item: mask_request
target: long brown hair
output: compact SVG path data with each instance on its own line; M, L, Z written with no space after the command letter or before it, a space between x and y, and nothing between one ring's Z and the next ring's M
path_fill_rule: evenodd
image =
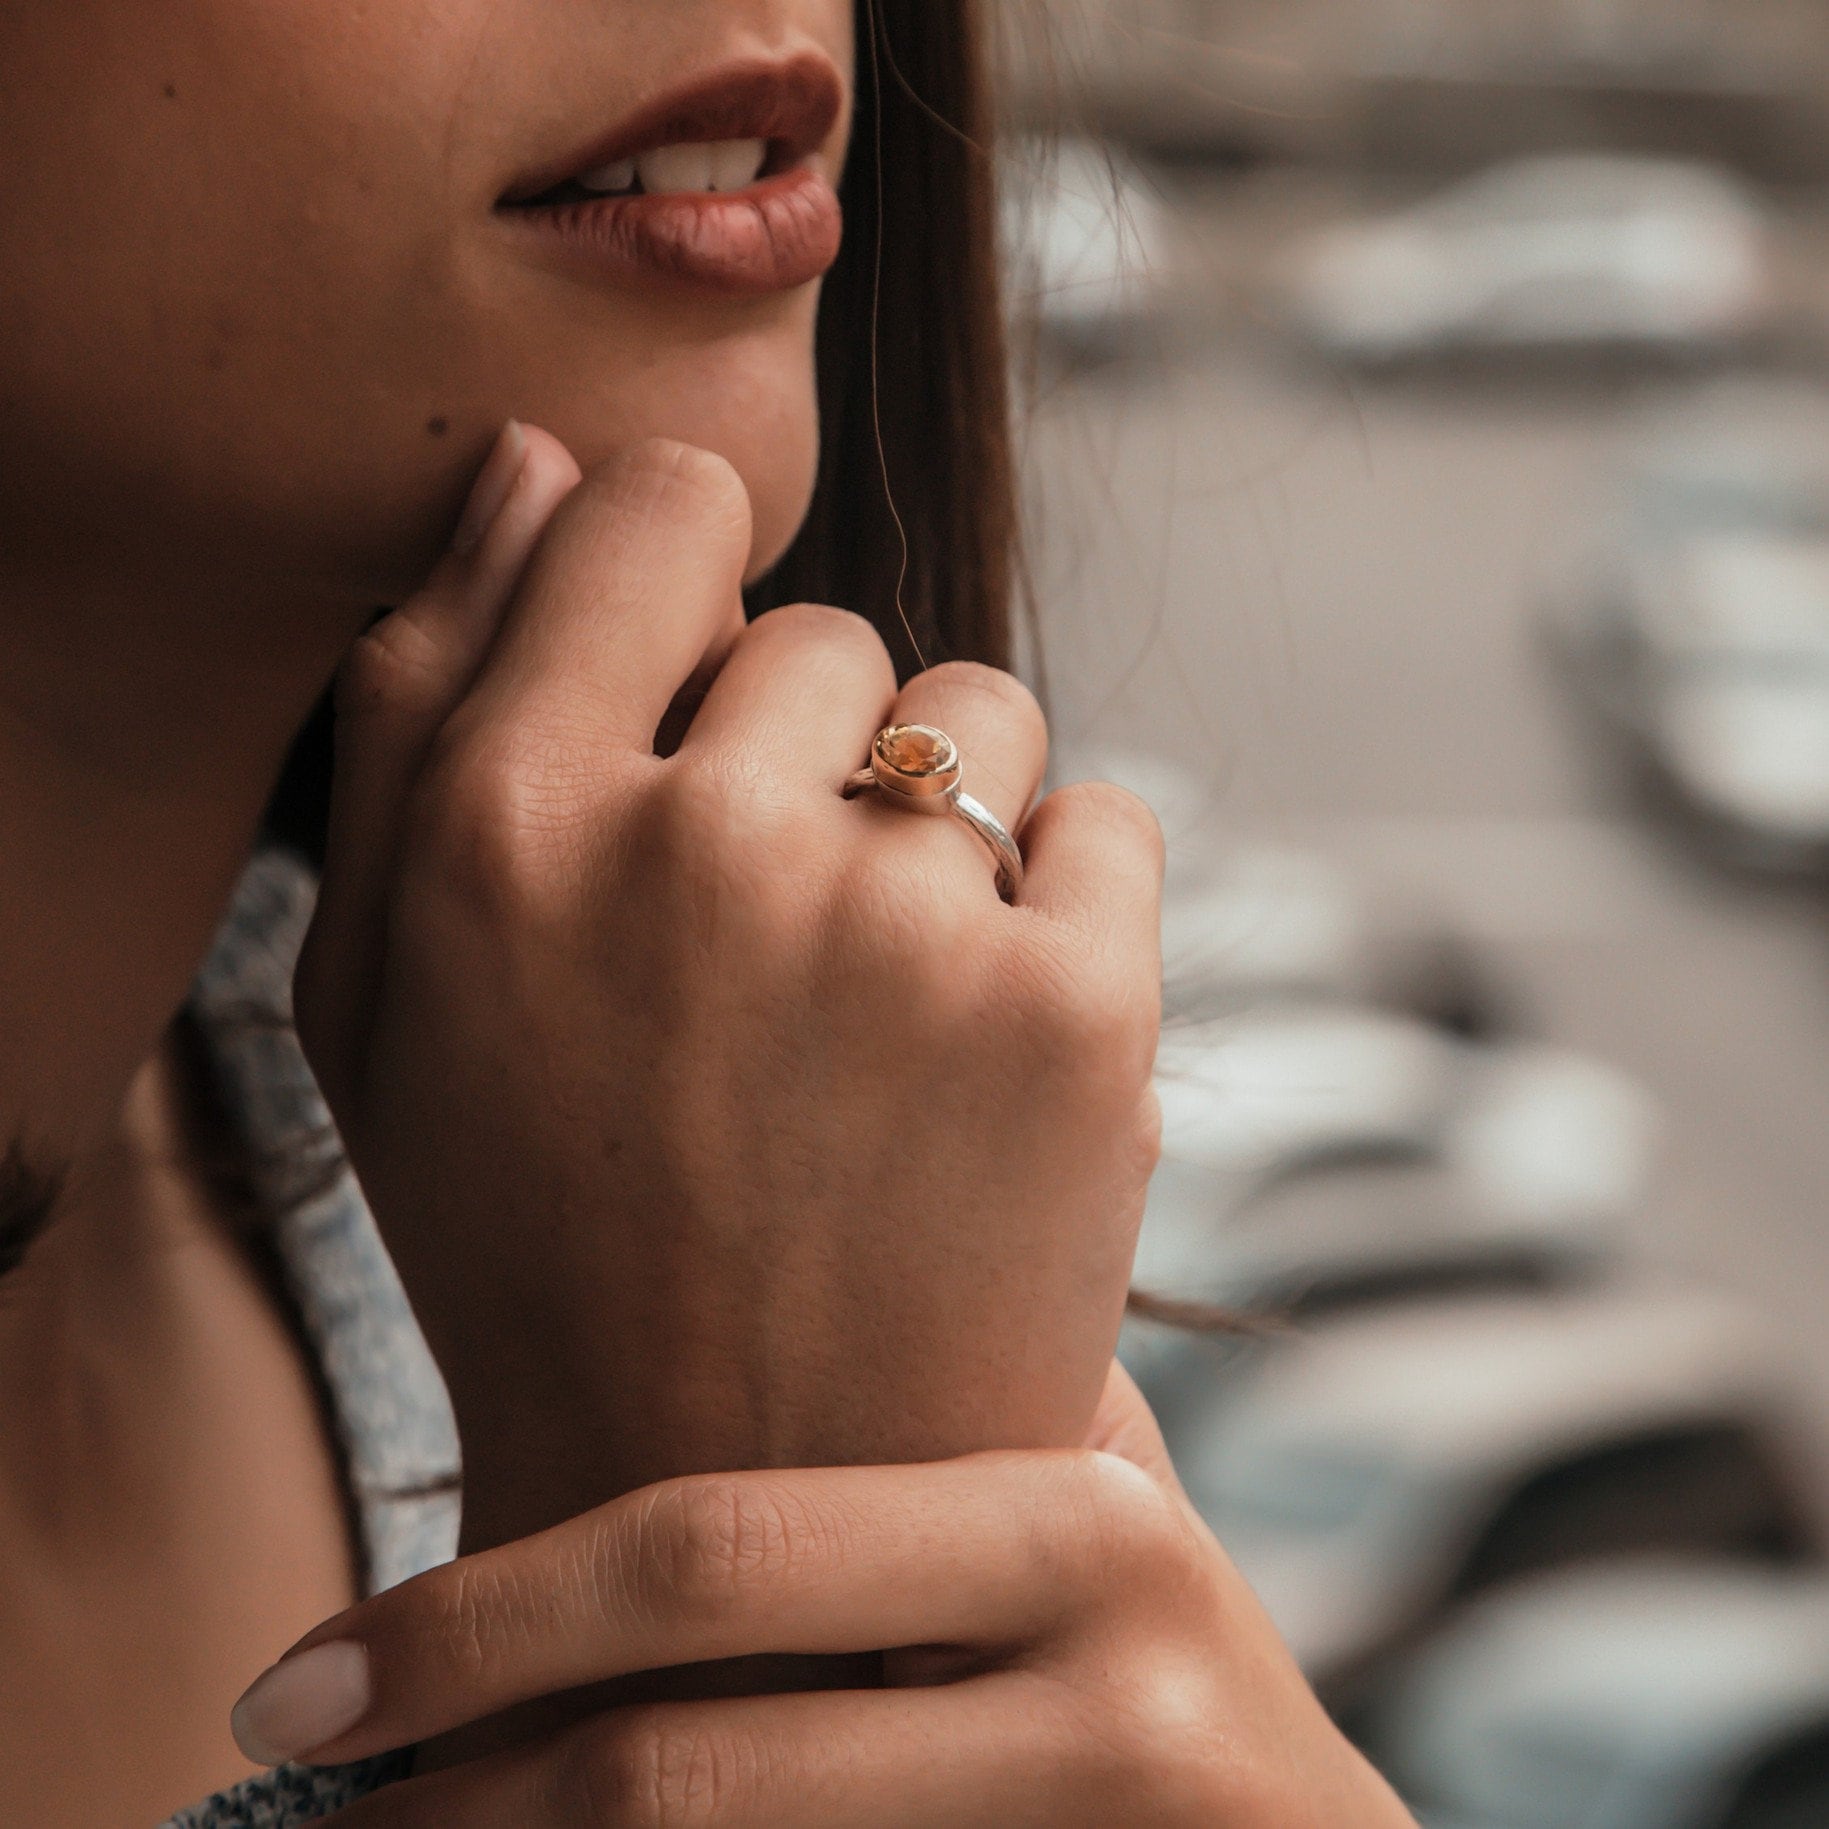
M857 115L842 194L847 226L843 250L824 287L817 333L822 449L815 492L806 523L780 565L748 595L752 615L791 601L825 601L865 613L885 636L902 675L947 658L1009 665L1017 543L1004 321L1000 292L993 143L995 124L984 0L857 0ZM268 834L320 863L330 790L331 710L326 700L297 739L268 811Z
M995 125L981 0L859 0L858 111L843 195L847 226L845 247L823 294L820 322L821 468L811 513L794 548L754 597L755 608L801 599L838 603L869 615L890 643L902 672L949 657L1008 665L1016 538L1005 341L996 244L997 219L992 150Z

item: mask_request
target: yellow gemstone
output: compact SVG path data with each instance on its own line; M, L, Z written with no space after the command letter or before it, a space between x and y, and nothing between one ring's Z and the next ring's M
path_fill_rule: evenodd
M955 765L956 753L951 740L942 732L931 727L912 725L888 728L879 735L876 743L877 753L885 765L898 774L912 778L922 778L945 772Z

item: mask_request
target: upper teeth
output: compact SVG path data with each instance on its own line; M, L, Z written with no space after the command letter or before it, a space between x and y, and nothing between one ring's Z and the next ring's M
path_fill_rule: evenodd
M673 145L655 149L633 158L617 161L580 174L577 181L582 188L599 193L628 192L639 178L643 191L651 195L729 192L745 188L755 182L766 159L767 143L759 139Z

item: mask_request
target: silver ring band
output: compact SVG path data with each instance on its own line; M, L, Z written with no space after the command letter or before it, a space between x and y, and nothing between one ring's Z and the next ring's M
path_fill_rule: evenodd
M1024 864L1020 848L1003 822L978 800L962 791L957 750L945 733L928 726L890 726L879 732L872 745L871 763L848 777L842 791L847 799L874 787L886 802L913 813L954 815L978 836L994 859L998 892L1004 901L1013 904L1024 883Z
M997 816L972 796L958 791L950 802L954 814L974 830L990 850L996 865L996 878L999 894L1007 902L1013 903L1022 888L1024 873L1024 860L1015 839Z

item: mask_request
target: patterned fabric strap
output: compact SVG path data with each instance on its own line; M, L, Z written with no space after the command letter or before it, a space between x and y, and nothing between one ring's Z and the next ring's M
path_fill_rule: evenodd
M459 1458L454 1419L440 1378L339 1144L291 1024L291 977L316 894L312 874L284 852L262 851L252 860L191 997L232 1116L248 1150L250 1170L311 1347L323 1372L358 1517L367 1591L379 1591L454 1556L457 1542ZM293 1829L319 1820L411 1771L411 1749L340 1768L281 1767L178 1813L160 1829Z
M314 1768L287 1765L261 1775L173 1816L161 1829L296 1829L315 1822L408 1775L411 1768L411 1752L391 1754L347 1766Z

